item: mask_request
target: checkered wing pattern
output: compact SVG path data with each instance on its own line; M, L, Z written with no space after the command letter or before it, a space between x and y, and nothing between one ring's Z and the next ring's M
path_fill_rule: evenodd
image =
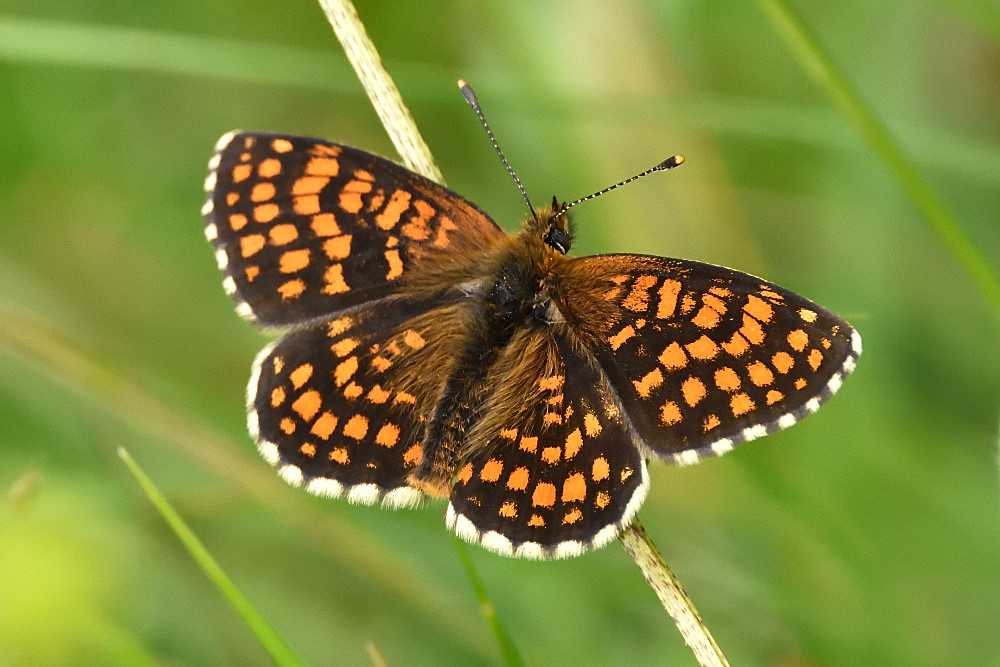
M799 295L745 273L691 261L646 256L612 255L577 259L574 271L602 275L605 285L601 299L590 308L609 313L601 335L590 340L591 349L632 424L650 453L683 464L695 463L703 457L723 454L738 444L789 426L813 411L839 388L843 378L852 371L861 349L861 338L846 321ZM572 304L574 295L564 296Z
M477 207L446 189L390 161L350 147L314 139L284 135L241 132L224 135L217 144L206 183L205 232L215 249L225 289L235 300L240 315L269 326L292 325L323 317L400 292L408 277L428 254L448 252L460 257L476 256L505 233Z
M505 399L496 395L513 387L520 398L518 410L485 437L485 445L471 454L457 475L447 513L447 524L465 539L505 555L535 558L569 557L610 541L629 523L645 497L648 481L644 459L628 434L621 411L595 365L570 345L567 336L533 329L514 339L497 366L503 368L510 359L528 358L535 371L526 387L520 377L503 377L486 406L493 408Z
M415 505L423 495L407 484L406 477L423 459L424 423L443 391L445 376L426 372L427 367L448 370L448 361L453 355L454 331L441 330L440 323L456 316L453 306L438 300L432 309L427 303L400 300L385 308L357 310L315 326L294 331L264 349L256 359L248 391L248 422L262 454L291 485L302 486L313 493L368 504L379 502L394 507Z

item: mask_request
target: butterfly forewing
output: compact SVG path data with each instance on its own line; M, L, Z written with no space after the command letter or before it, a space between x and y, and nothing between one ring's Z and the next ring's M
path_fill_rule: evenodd
M499 425L468 459L457 475L448 512L448 522L462 537L503 554L540 558L572 556L610 541L631 520L645 496L648 482L645 464L638 448L632 444L619 408L601 378L599 371L559 335L537 330L524 335L535 340L513 342L505 353L515 357L535 348L534 343L541 343L547 363L534 363L532 367L541 370L521 394L523 401L508 423Z
M801 296L745 273L691 261L632 255L609 255L577 259L575 271L603 276L605 289L592 307L598 310L610 303L602 335L591 338L590 350L613 387L631 423L651 453L684 463L695 463L700 457L723 454L737 444L789 426L813 411L838 388L860 353L860 338L847 322Z
M206 234L215 247L225 289L236 299L239 314L269 326L294 325L398 293L407 278L427 254L448 253L463 257L474 256L504 235L497 225L475 206L436 184L389 161L356 149L315 139L274 134L230 133L219 140L206 184L210 196L205 206Z

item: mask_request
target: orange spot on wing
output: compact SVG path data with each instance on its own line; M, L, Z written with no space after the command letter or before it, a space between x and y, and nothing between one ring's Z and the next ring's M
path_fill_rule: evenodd
M738 332L752 345L758 345L762 343L764 339L764 333L760 326L760 322L744 312L743 319L743 324Z
M566 459L572 459L579 451L582 448L583 440L580 429L576 427L567 437L565 443L565 455Z
M786 352L781 351L774 354L771 360L774 367L780 374L785 374L794 366L794 360L792 356Z
M341 260L347 258L351 252L351 247L352 235L346 234L327 239L323 244L323 248L326 255L332 260Z
M299 450L302 454L311 458L315 456L316 452L316 447L312 444L307 442L300 446Z
M645 312L649 307L649 289L655 285L658 281L657 276L647 275L641 275L635 279L631 291L621 304L623 308L636 312Z
M808 355L807 360L810 366L814 371L818 369L822 363L823 357L822 353L817 349L812 349Z
M595 506L599 509L603 509L607 507L610 503L610 495L605 491L599 491L596 495L595 502Z
M321 405L321 397L318 391L313 390L309 390L300 395L291 405L292 409L305 421L310 421L317 413Z
M709 360L715 357L718 353L719 349L715 342L706 335L703 334L700 338L684 346L692 358L699 360Z
M610 476L610 467L608 461L603 457L599 457L592 463L591 477L595 482L599 482L609 478Z
M522 466L515 469L509 476L506 485L508 489L519 491L525 490L528 484L530 476L527 468Z
M626 341L635 335L635 330L631 325L627 325L623 329L613 336L608 338L608 341L611 346L613 351L617 351Z
M342 358L353 351L359 345L359 341L353 338L343 338L331 345L331 349L338 358Z
M562 455L562 450L558 447L546 447L542 449L541 458L544 462L550 465L554 465L559 462Z
M271 403L272 407L277 407L285 401L286 397L286 393L283 387L277 387L272 390L271 397Z
M533 514L528 521L527 525L531 527L545 527L545 522L543 518L539 515Z
M269 182L262 182L257 184L252 188L250 197L252 202L263 202L272 199L276 193L275 186Z
M271 178L279 174L282 168L281 163L278 159L273 158L269 158L262 161L258 166L258 173L261 178Z
M532 506L553 507L556 499L556 489L553 484L546 482L541 482L536 485L532 495Z
M644 399L649 397L652 391L659 387L663 382L663 375L659 368L655 368L654 370L648 373L639 381L632 381L639 396Z
M499 515L505 518L516 518L517 514L516 503L509 501L503 503L498 511Z
M747 371L752 382L757 386L765 386L772 383L774 379L774 375L768 367L758 360L747 366Z
M420 444L414 444L405 451L404 456L404 464L407 466L414 466L420 463L423 457L423 452Z
M658 292L659 301L656 316L659 319L668 319L674 316L676 310L678 298L682 285L679 280L671 279L665 279Z
M340 263L330 265L324 275L325 284L322 290L324 294L333 294L342 293L350 291L350 287L346 283L343 277L343 269Z
M264 236L260 234L254 234L245 236L240 239L241 255L245 258L252 256L261 250L264 246L266 242Z
M322 209L320 204L318 195L306 195L293 198L293 204L295 212L301 215L311 215L319 213Z
M581 520L583 516L581 510L578 508L574 508L565 514L562 521L563 525L568 525L573 524Z
M594 437L600 434L602 427L597 417L592 412L587 412L584 417L584 426L587 437Z
M721 389L728 392L736 391L740 387L741 383L740 378L732 368L724 367L715 371L714 378L716 385Z
M763 323L768 323L773 317L773 310L772 306L757 296L752 294L747 297L747 302L743 307L743 311Z
M541 390L550 391L555 390L561 387L564 381L564 376L560 375L553 375L539 380L539 387Z
M741 392L733 395L730 402L730 405L734 416L738 417L754 410L755 408L755 404L746 393Z
M385 423L380 429L375 439L376 444L389 448L393 447L397 444L399 439L400 429L395 424Z
M378 385L374 385L369 392L367 397L370 402L377 404L383 404L387 401L391 394L391 392L383 389Z
M309 249L305 248L302 249L285 251L281 256L279 262L279 268L282 273L292 273L297 272L307 267L310 262L310 256Z
M673 426L682 421L682 417L680 409L676 402L672 401L667 401L661 406L660 415L661 423L665 426Z
M399 221L401 215L409 207L409 203L412 196L410 193L402 190L396 190L391 194L388 202L382 212L375 217L375 223L379 228L387 231L392 229Z
M716 327L720 320L720 314L714 309L706 305L703 305L695 316L691 321L698 327L708 329Z
M803 378L799 378L795 381L794 385L797 390L799 390L803 389L807 385L807 381Z
M503 465L501 461L495 458L490 458L484 465L480 472L480 479L484 481L492 483L498 481L502 473Z
M745 353L750 347L749 342L741 335L739 331L735 331L730 339L730 340L721 344L722 348L729 354L735 357L738 357Z
M280 420L279 427L285 434L290 435L294 433L296 429L296 424L291 418L285 417Z
M413 350L419 350L426 344L424 338L414 330L410 329L403 334L403 342Z
M681 388L685 401L689 406L693 407L699 403L706 395L706 388L703 382L694 376L691 376L682 383Z
M397 278L403 274L403 263L399 255L399 251L394 249L384 251L384 256L388 265L389 269L385 277L385 280L389 281Z
M707 432L714 428L718 426L721 422L718 416L714 414L710 414L704 421L703 424L703 428L704 432Z
M292 143L286 139L281 138L277 138L272 141L271 146L272 150L278 153L285 153L290 152L293 148Z
M250 164L241 164L236 166L232 170L232 181L235 183L239 183L250 177L252 169Z
M661 364L668 370L677 370L686 366L688 362L688 357L677 342L673 342L665 348L658 358Z
M368 419L361 415L356 414L347 421L343 428L343 434L360 442L366 435L368 431L369 425Z
M277 204L271 203L265 203L254 207L253 216L256 221L260 223L268 223L275 219L279 215L280 210Z
M313 216L310 225L314 233L319 237L335 236L341 234L341 230L337 224L334 214L330 213L321 213Z
M298 232L296 228L293 224L283 223L285 224L278 224L270 228L268 235L272 244L276 246L281 246L286 245L298 238Z
M248 222L248 220L246 216L242 214L233 214L228 217L230 226L233 231L238 231L245 227Z
M519 449L531 453L535 453L537 450L537 444L538 438L533 436L531 437L525 436L521 438L519 445ZM514 437L516 437L516 429L514 432Z
M780 391L774 390L768 390L766 397L766 401L768 405L772 405L777 402L783 399L784 395Z
M305 291L305 285L303 281L299 279L294 279L284 283L277 288L278 291L283 300L286 300L298 297Z
M802 329L797 329L788 333L786 340L791 348L798 352L802 352L808 343L808 336Z
M565 503L572 502L582 502L586 497L586 482L583 473L575 473L568 476L564 482L561 495L561 501Z
M296 390L299 389L311 378L313 371L313 366L307 363L299 366L289 374L289 378Z
M292 186L292 194L296 196L315 195L321 192L324 187L328 184L330 178L312 176L297 178Z
M801 319L806 322L811 323L815 322L817 319L817 312L804 308L801 309L799 309L798 313Z
M339 171L339 163L335 158L321 157L314 157L306 164L305 173L310 175L330 178L338 176Z
M342 464L347 464L350 460L346 448L336 448L330 451L328 456L331 461Z
M316 420L310 429L310 433L326 441L336 428L338 421L337 417L329 412L323 412Z
M460 483L465 484L471 479L473 471L473 467L471 463L466 463L461 470L458 475L456 479L456 483Z
M354 374L357 371L359 364L357 356L351 356L338 364L333 373L333 378L337 387L342 387Z

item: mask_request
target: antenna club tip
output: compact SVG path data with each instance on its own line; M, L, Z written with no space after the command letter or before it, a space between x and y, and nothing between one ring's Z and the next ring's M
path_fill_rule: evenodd
M681 155L675 155L668 158L658 165L655 169L660 170L670 169L675 167L683 163L686 159Z
M478 108L478 102L475 94L470 85L463 79L459 79L457 83L461 93L468 104L474 109Z

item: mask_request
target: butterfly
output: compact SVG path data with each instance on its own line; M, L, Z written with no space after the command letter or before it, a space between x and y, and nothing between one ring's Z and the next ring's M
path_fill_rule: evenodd
M549 558L574 556L611 541L631 522L647 494L649 459L689 465L795 423L835 393L861 353L860 335L843 319L793 292L739 271L687 260L627 253L572 258L568 206L557 201L528 215L520 232L508 235L479 207L444 187L385 159L345 145L285 134L234 132L222 136L210 161L203 212L226 290L242 318L283 335L256 356L247 392L247 421L260 452L288 483L318 495L395 508L417 506L425 497L448 497L446 524L464 539L506 556Z

